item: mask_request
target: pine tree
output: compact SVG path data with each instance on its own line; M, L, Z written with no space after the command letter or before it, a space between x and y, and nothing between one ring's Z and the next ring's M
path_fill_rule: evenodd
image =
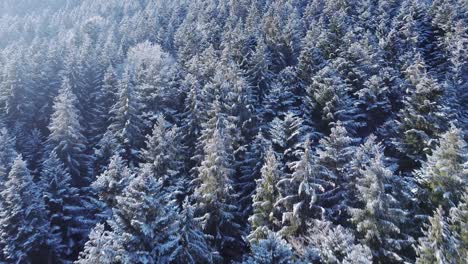
M113 252L108 254L115 254L115 258L124 263L167 263L170 255L174 249L173 237L175 228L174 213L165 200L162 190L162 185L156 178L149 166L144 166L136 177L132 179L122 195L117 197L117 203L113 209L113 216L108 222L111 228L109 235L110 240L113 240Z
M427 192L431 208L437 208L440 204L447 210L451 207L457 205L466 189L468 176L467 171L468 162L467 149L467 144L463 139L461 130L453 125L450 129L442 135L439 141L439 145L433 151L422 164L421 169L417 170L415 174L419 182L423 187L423 191Z
M15 147L15 138L11 136L8 132L6 128L1 128L0 131L0 165L3 169L5 174L7 174L14 161L17 156L17 153ZM6 181L6 178L0 178L0 182L2 182Z
M253 214L249 218L252 230L248 237L251 244L255 243L262 239L265 239L269 231L275 231L275 227L278 223L276 218L278 212L276 212L275 205L279 197L279 191L276 186L278 182L282 177L282 174L280 170L273 150L270 148L267 153L265 158L265 162L261 170L261 178L255 180L256 184L256 190L252 197Z
M69 171L74 185L83 185L87 183L87 158L84 152L86 147L86 140L81 132L82 130L80 123L80 114L76 106L78 102L76 97L71 90L70 82L68 79L64 79L58 95L55 99L53 110L54 109L49 126L50 134L47 140L47 143L49 151L54 150L58 157Z
M258 98L259 103L263 102L268 91L270 86L270 81L273 77L271 56L267 46L263 38L258 38L253 51L252 49L248 62L248 68L247 75L252 83L254 87L255 93Z
M72 232L69 231L74 225L72 218L76 217L79 212L75 211L79 203L77 198L78 190L71 186L71 177L67 170L59 159L53 150L47 159L43 162L42 167L40 181L40 185L43 191L43 196L45 203L45 207L50 225L49 236L49 243L56 258L63 262L69 259L72 252L73 239L71 238Z
M282 162L281 170L284 172L289 172L289 164L294 161L296 161L297 157L300 153L300 146L304 141L304 133L302 125L303 123L303 119L295 115L291 112L288 112L283 119L276 118L269 124L270 128L269 133L269 138L273 147L273 150L277 153L279 158Z
M370 249L366 245L355 244L355 238L351 230L342 227L341 225L335 226L330 222L318 220L314 220L312 223L312 227L307 232L306 240L308 244L306 255L304 260L314 262L320 261L320 263L344 263L348 262L353 263L372 263L372 254Z
M142 134L143 124L139 115L141 108L140 95L135 91L131 72L127 68L124 74L118 85L118 95L116 103L112 107L110 112L111 116L110 118L111 122L107 130L106 134L110 134L114 136L119 146L113 151L121 151L120 155L129 162L130 166L133 166L138 161L139 149L142 143Z
M5 257L4 261L19 263L29 263L33 261L35 257L39 258L41 252L44 248L49 230L49 224L46 219L44 204L40 194L40 190L34 182L25 162L24 162L20 154L15 160L9 173L8 180L5 184L5 189L0 193L2 200L2 206L0 209L0 235L3 252Z
M396 142L395 142L397 149L409 158L409 168L415 168L417 164L424 160L424 155L430 153L429 149L434 140L443 128L444 118L440 101L443 91L437 81L429 76L426 70L426 66L420 55L416 55L414 64L406 69L406 77L409 83L408 94L403 102L405 106L400 110L399 116Z
M424 232L424 236L419 239L419 244L416 249L418 257L415 262L419 264L434 263L463 263L460 258L460 262L456 261L459 253L456 248L459 242L456 240L450 232L448 224L444 216L443 208L439 207L434 213L434 216L430 218L430 224Z
M352 190L349 186L352 182L350 180L349 167L355 147L354 146L356 139L352 138L340 121L331 130L330 135L319 140L319 146L316 151L317 156L314 162L317 169L317 183L321 186L322 190L318 195L319 204L326 209L327 218L340 223L346 215L350 201L346 199Z
M117 197L123 193L123 191L133 177L133 175L131 171L125 163L125 161L118 155L120 154L115 154L111 159L108 167L106 171L101 174L97 176L96 180L92 183L91 187L95 190L100 200L104 202L109 210L115 206L117 202Z
M468 256L468 199L468 195L465 191L465 193L462 200L457 207L450 208L450 216L449 221L452 234L458 241L458 247L457 249L460 260L466 260Z
M102 85L98 87L94 95L96 103L97 103L95 111L96 120L94 120L92 125L96 130L92 132L97 136L92 140L98 142L100 141L107 128L110 124L110 113L112 106L116 103L118 92L117 90L118 86L118 81L116 73L114 68L110 64L105 73L103 78Z
M183 209L180 215L180 219L177 225L177 229L175 237L175 248L169 258L171 263L186 263L190 264L201 263L213 263L213 255L204 234L201 229L198 223L194 218L193 206L189 205L188 198L186 198L183 205Z
M247 218L253 213L252 199L256 189L256 180L261 178L261 170L263 166L268 146L269 145L267 141L264 137L262 129L258 133L248 147L241 165L240 166L240 174L239 181L237 184L239 190L239 201L241 208L240 210L244 217Z
M248 264L267 264L271 263L286 264L293 262L293 255L291 246L277 234L270 231L265 239L260 240L257 244L252 245L252 255L243 263Z
M225 134L221 134L226 131L215 128L212 136L207 142L204 147L205 156L198 170L199 174L198 178L199 184L194 193L196 201L195 207L196 213L205 233L211 236L211 241L214 248L219 251L222 256L229 259L238 256L237 251L242 251L243 244L240 240L240 227L237 222L236 209L234 202L234 192L232 184L233 167L232 162L232 153L229 149L229 144Z
M179 140L178 129L175 125L171 127L162 115L158 117L153 129L152 135L146 137L146 149L142 151L142 158L146 164L148 164L152 169L154 174L162 180L164 187L168 188L166 192L175 194L183 188L182 179L180 179L180 171L182 170L180 157L181 151L181 145Z
M105 231L105 226L102 224L97 224L90 232L88 243L87 241L83 250L80 254L78 260L73 263L80 264L84 264L107 263L112 263L116 260L115 258L116 254L113 247L113 241L112 241L108 231Z
M308 138L304 143L303 149L304 150L299 160L290 164L292 172L291 176L282 177L278 182L277 186L280 192L280 197L274 206L281 206L282 210L282 217L280 234L287 239L299 234L304 231L305 223L306 219L313 217L321 217L322 212L322 208L317 207L315 203L317 199L316 191L321 189L323 187L316 183L315 178L316 178L315 169L312 159L310 147L310 141Z
M307 104L308 118L312 119L317 124L319 132L326 133L340 120L346 129L354 133L358 129L364 126L363 120L366 118L357 110L359 109L355 107L356 101L348 95L350 88L333 68L329 66L324 66L314 77L310 86L307 87Z
M403 261L400 251L412 242L412 238L402 233L399 226L404 222L407 212L400 208L398 202L392 194L386 192L385 185L389 183L392 173L383 163L383 156L381 150L378 150L368 166L361 170L362 177L358 179L357 187L359 195L359 199L364 205L362 209L356 208L351 210L352 220L356 225L356 229L361 239L361 243L370 247L375 261L391 262L392 261Z

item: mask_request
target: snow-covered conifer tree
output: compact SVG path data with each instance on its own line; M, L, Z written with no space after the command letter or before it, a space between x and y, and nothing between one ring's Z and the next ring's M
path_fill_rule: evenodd
M279 219L276 219L278 213L275 206L277 201L279 198L279 191L276 186L278 182L282 177L282 173L279 169L278 163L276 159L274 151L270 148L266 154L265 161L261 171L261 177L255 181L256 183L256 189L252 199L253 214L249 218L252 230L248 237L251 244L255 243L262 239L265 239L269 231L275 231L275 227Z
M7 178L4 188L0 194L2 202L0 210L0 243L4 257L4 261L15 263L28 263L32 261L35 254L40 254L40 250L46 248L47 235L49 231L49 224L46 218L45 206L40 193L40 189L34 182L25 162L19 154L15 159Z

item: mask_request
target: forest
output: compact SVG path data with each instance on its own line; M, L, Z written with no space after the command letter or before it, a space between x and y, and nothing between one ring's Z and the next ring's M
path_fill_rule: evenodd
M468 258L468 0L0 0L0 263L33 264L332 264L399 263L436 264L465 264Z

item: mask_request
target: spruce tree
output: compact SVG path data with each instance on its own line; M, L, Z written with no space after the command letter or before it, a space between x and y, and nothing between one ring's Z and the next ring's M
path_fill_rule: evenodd
M64 165L58 158L56 152L52 151L47 159L43 162L40 176L40 183L43 193L43 197L45 204L45 208L50 225L49 236L49 243L54 254L57 260L64 261L70 260L73 248L72 229L74 224L73 219L80 211L76 210L79 203L79 198L77 200L78 190L71 186L71 177Z
M364 245L356 244L354 235L352 231L341 226L342 225L334 226L331 222L319 220L314 220L310 222L312 226L307 232L306 240L308 245L304 260L305 261L325 263L344 263L348 262L353 263L372 263L372 254L370 249Z
M458 247L457 249L460 260L466 260L468 256L468 195L465 191L462 200L457 207L454 207L450 209L449 221L452 234L458 241Z
M446 219L443 210L440 206L434 213L434 216L430 218L430 224L424 232L424 236L420 238L416 249L418 257L415 262L419 264L434 263L463 263L458 254L457 248L458 242L451 233Z
M124 191L122 195L117 196L117 202L113 209L113 217L107 222L111 228L109 235L109 239L113 240L113 250L118 260L124 263L167 263L170 255L174 249L173 239L175 227L175 216L172 208L168 206L163 194L161 182L158 181L149 166L144 166L136 177L132 179L128 186Z
M91 187L95 190L100 200L106 204L107 210L111 209L116 205L118 196L122 195L123 191L133 177L133 173L128 167L123 159L118 155L120 154L115 154L111 159L108 167L106 171L97 176L96 180L92 183Z
M112 239L109 234L109 231L106 231L104 224L97 224L91 231L89 235L89 239L86 243L83 250L80 254L78 260L73 263L80 264L84 264L107 263L114 263L116 259L116 254L113 247L113 243Z
M438 135L443 129L445 118L440 104L443 91L439 83L427 73L427 67L420 55L417 55L414 59L414 63L406 69L405 74L409 84L406 97L403 103L404 105L398 115L397 126L397 137L395 140L395 144L398 150L408 158L408 164L401 163L402 169L413 169L424 160L425 155L430 153L430 147L434 142Z
M141 104L140 95L135 90L132 76L130 70L126 69L118 85L118 93L116 102L112 107L110 111L110 124L107 129L106 134L110 134L114 136L118 145L114 152L119 151L121 156L129 162L130 166L136 165L136 162L139 161L139 149L141 146L143 140L142 135L143 124L138 112L141 110Z
M150 166L157 177L161 177L164 187L168 188L166 192L175 194L183 188L182 181L184 179L180 179L180 171L182 170L180 157L181 151L181 145L179 140L178 129L175 125L171 127L162 115L158 117L153 129L152 134L146 137L146 148L142 152L142 158L146 164Z
M34 182L25 162L19 154L14 161L4 188L1 192L2 206L0 209L0 235L3 254L5 258L3 261L18 263L30 263L36 258L40 258L41 250L44 250L46 243L49 230L49 224L46 218L46 213L44 203L41 197L40 189Z
M197 218L201 222L204 232L211 237L211 243L214 248L219 251L222 256L228 258L233 258L237 256L237 252L243 250L243 244L240 238L241 235L237 217L236 206L234 203L234 192L232 184L233 168L231 151L227 149L229 145L228 141L223 133L226 131L215 128L212 136L207 142L204 147L205 156L201 164L198 168L199 173L198 180L199 184L194 193L196 201L195 207Z
M317 178L317 182L321 187L322 191L318 195L318 203L325 208L327 217L335 222L342 222L346 216L350 201L346 199L352 191L349 185L353 183L350 181L351 175L349 172L349 165L352 159L355 149L354 145L357 140L350 136L348 132L340 121L331 129L330 135L319 140L319 146L316 151L317 156L314 161L316 168Z
M282 212L281 227L279 234L288 239L302 233L306 224L305 220L311 217L321 217L322 209L315 204L317 200L316 190L321 190L322 186L317 184L314 164L312 159L309 138L303 144L303 152L298 161L291 163L292 174L281 178L278 182L277 186L280 192L280 196L275 205L280 207Z
M276 219L277 215L275 204L279 198L279 191L276 186L278 182L282 177L282 173L279 169L278 163L276 159L274 151L270 148L266 155L264 164L261 170L261 178L255 180L256 184L256 190L252 197L253 214L249 218L252 230L248 237L251 244L255 243L262 239L265 239L269 231L275 231L278 219Z
M15 138L11 136L8 132L6 128L1 128L0 131L0 165L3 169L5 174L7 174L14 161L17 156L17 153L15 147ZM0 178L0 182L5 182L7 178Z
M277 234L269 231L266 238L261 240L257 243L252 246L252 255L245 261L242 263L249 264L267 264L271 263L286 264L293 262L293 254L291 246Z
M187 197L184 201L183 207L178 220L176 234L174 238L175 248L169 256L170 263L186 263L190 264L201 263L213 263L216 256L212 251L204 234L201 229L198 222L194 219L194 208L189 203Z
M78 102L76 97L71 90L70 81L65 78L62 83L62 86L57 97L55 99L53 109L54 109L49 126L50 133L47 140L47 143L49 151L55 151L58 157L69 171L72 177L73 184L81 186L88 183L87 176L87 158L84 152L86 148L86 140L81 132L82 128L80 124L80 114L76 106Z
M415 172L418 182L423 186L423 191L427 193L430 203L429 207L434 209L441 205L447 210L451 207L456 206L459 202L463 194L466 190L468 175L466 170L468 165L467 145L462 136L462 131L453 125L450 129L442 135L439 141L439 146L437 146L422 164L422 168Z
M358 179L357 187L358 191L358 199L363 203L363 207L351 209L352 221L356 225L356 229L359 235L361 243L371 248L374 260L382 262L404 261L400 251L412 242L412 238L400 232L400 223L405 222L407 212L400 208L398 202L392 194L386 192L385 185L389 183L392 173L383 163L383 157L382 150L379 149L372 159L369 165L364 168L361 172L362 176Z
M364 126L365 117L358 110L355 106L356 100L349 96L350 88L344 81L337 72L337 71L330 66L326 66L313 77L311 84L307 88L307 105L308 117L314 121L317 125L317 131L324 133L328 133L331 128L340 120L345 128L354 133L360 128Z
M239 190L239 201L241 208L240 210L245 218L249 217L253 213L252 199L256 189L256 180L261 178L261 172L264 162L266 156L267 150L269 144L265 138L262 130L260 130L257 135L250 144L246 152L243 160L241 161L239 182L237 184Z

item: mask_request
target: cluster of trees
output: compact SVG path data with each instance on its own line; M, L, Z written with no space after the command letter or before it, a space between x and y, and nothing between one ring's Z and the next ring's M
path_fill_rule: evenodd
M235 0L114 0L110 1L76 0L19 1L5 0L0 6L0 262L21 263L299 263L464 263L468 257L468 149L467 145L468 111L466 1L450 0L417 1L413 0Z

